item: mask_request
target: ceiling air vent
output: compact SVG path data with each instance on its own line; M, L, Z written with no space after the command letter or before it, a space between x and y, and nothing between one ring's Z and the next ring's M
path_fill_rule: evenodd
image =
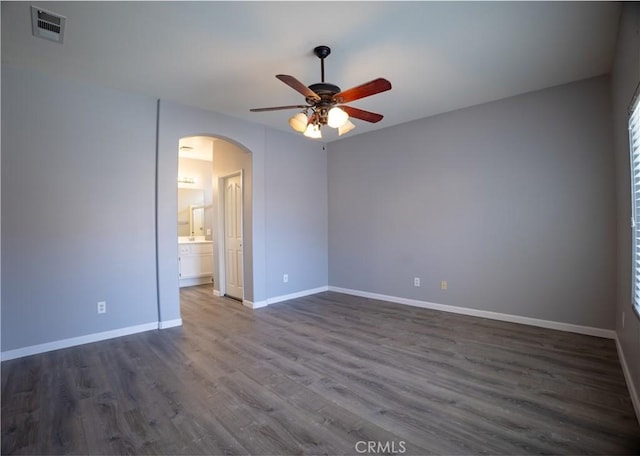
M59 43L63 43L64 29L66 21L65 17L42 9L32 5L31 8L32 28L32 32L35 37L43 38L52 41Z

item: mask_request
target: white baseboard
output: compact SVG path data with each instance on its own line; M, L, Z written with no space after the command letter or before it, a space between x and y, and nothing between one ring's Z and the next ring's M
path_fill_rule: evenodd
M215 289L213 289L213 296L220 297L221 295L220 291Z
M242 303L244 306L253 309L258 309L256 308L266 307L268 304L266 300L254 302L247 300L243 300Z
M268 305L274 304L280 302L307 296L330 290L328 286L324 286L318 288L310 289L285 295L269 298L266 301Z
M616 334L615 340L618 354L626 382L630 395L637 419L640 425L640 399L638 396L638 392L635 387L632 377L630 373L624 352L620 343L619 339Z
M589 335L611 339L616 339L616 334L614 330L605 329L539 319L495 312L454 306L434 303L423 301L355 290L331 286L328 286L329 291L392 302L407 305L435 310L503 321L511 322L581 334Z
M179 280L179 288L194 286L206 284L211 284L212 279L211 276L207 276L203 277L199 277L182 279Z
M263 307L280 302L307 296L330 290L328 286L324 286L318 288L310 289L285 295L278 296L266 299L262 301L252 302L247 300L243 300L243 305L252 309L262 308Z
M158 321L144 324L133 326L77 337L41 344L21 348L12 350L4 351L0 354L0 359L3 361L70 347L129 335L146 331L158 329Z
M165 329L178 326L182 326L182 320L183 319L179 318L178 319L162 321L158 322L158 329Z

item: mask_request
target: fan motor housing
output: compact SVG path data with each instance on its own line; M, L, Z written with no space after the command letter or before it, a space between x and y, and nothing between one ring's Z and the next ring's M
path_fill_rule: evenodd
M328 95L332 96L342 91L338 86L333 84L322 82L323 83L318 83L308 86L310 90L314 91L317 94L321 96L324 95Z
M334 104L332 99L334 95L341 92L341 89L336 85L328 83L322 82L323 83L318 83L308 86L310 90L311 90L321 97L322 101L320 102L322 103ZM317 104L319 102L311 100L307 99L310 104Z

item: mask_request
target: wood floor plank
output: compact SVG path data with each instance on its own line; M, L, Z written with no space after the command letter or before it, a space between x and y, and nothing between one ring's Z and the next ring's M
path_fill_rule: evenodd
M387 453L423 454L640 454L640 433L613 340L434 311L330 292L291 300L253 311L230 299L213 297L211 284L181 289L182 327L153 331L19 359L2 363L2 454L357 454L370 441L379 442Z

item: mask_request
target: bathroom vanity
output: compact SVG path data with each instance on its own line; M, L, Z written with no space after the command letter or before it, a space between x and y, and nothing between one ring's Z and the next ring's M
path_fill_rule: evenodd
M178 255L180 287L211 283L213 274L213 242L197 236L191 237L181 236L178 243L179 253Z

